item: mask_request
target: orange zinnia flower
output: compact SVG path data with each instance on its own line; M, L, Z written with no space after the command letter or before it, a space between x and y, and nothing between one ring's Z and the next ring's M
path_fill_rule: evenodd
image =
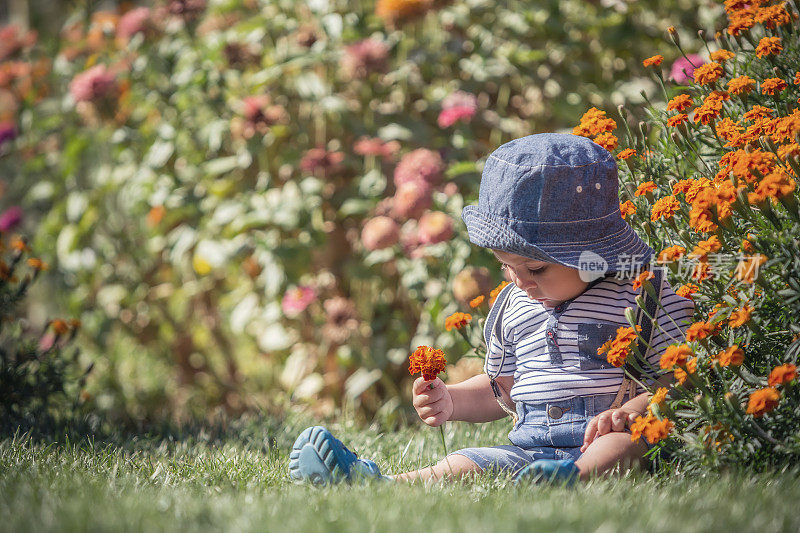
M681 257L685 254L685 248L681 246L677 245L673 245L662 250L659 254L657 260L660 263L668 263L673 261Z
M620 204L620 209L621 215L623 219L627 216L636 213L636 206L629 199L623 203Z
M715 355L715 358L721 366L730 366L728 365L738 366L742 364L744 360L744 355L743 350L736 345L733 345Z
M447 317L445 321L445 327L446 331L450 331L453 329L460 329L466 325L472 318L471 314L464 313L460 312L456 312Z
M470 301L469 304L471 308L476 308L481 305L484 301L485 300L485 296L483 295L479 295Z
M508 281L503 281L494 289L490 291L489 298L489 305L492 305L499 294L509 283Z
M687 94L681 94L676 96L669 101L666 109L670 111L674 110L680 113L690 108L694 104L693 100L691 96Z
M789 85L782 79L778 78L769 78L761 82L761 90L762 94L775 95L780 92L786 89Z
M720 64L715 62L710 62L699 67L694 70L694 80L696 84L703 85L710 84L715 82L723 75L724 71Z
M656 184L652 181L647 181L640 184L637 188L634 194L635 197L641 196L653 191L656 187Z
M684 366L689 357L693 355L691 348L686 344L679 345L672 345L667 347L659 362L661 369L671 369L677 366Z
M622 150L617 156L618 159L622 160L626 160L635 155L636 155L636 151L637 150L628 148L629 149Z
M770 373L768 379L768 384L772 387L787 383L797 378L797 368L795 364L787 363L774 368Z
M776 408L778 404L780 396L779 392L775 388L769 387L754 392L750 395L746 411L748 414L752 414L756 417L760 417Z
M439 373L445 370L446 366L446 361L443 351L426 346L419 346L411 355L409 359L410 364L409 369L410 374L421 373L424 380L429 381L435 379Z
M783 49L780 37L763 37L760 41L756 48L756 53L757 57L762 58L769 55L778 55Z
M699 291L700 287L695 284L690 283L681 286L676 290L676 294L682 297L691 299L691 295L698 291Z
M676 127L681 125L685 123L688 119L688 114L681 113L674 116L669 117L667 120L667 125L670 127Z
M728 83L728 91L734 95L742 95L751 92L755 86L755 80L746 75L743 75L732 79Z
M734 57L735 55L734 53L725 49L720 49L710 53L710 56L709 56L712 61L722 63Z
M731 313L728 319L729 326L735 328L743 325L749 321L754 308L748 305L744 305L739 309L736 310Z
M643 60L643 67L657 66L661 65L664 59L663 55L656 55Z
M687 341L701 340L715 333L719 326L716 324L711 324L703 321L694 323L686 330L686 337Z
M606 354L607 361L616 367L620 367L624 365L637 338L637 334L632 327L623 327L617 329L615 338L607 341L597 349L597 354L600 355ZM640 331L642 327L636 326L636 331Z
M642 286L645 281L654 278L654 274L649 271L644 271L636 277L637 278L633 281L632 288L635 290L639 290Z
M673 195L669 195L657 200L653 206L651 213L651 221L655 221L662 218L666 219L670 218L680 209L680 205Z

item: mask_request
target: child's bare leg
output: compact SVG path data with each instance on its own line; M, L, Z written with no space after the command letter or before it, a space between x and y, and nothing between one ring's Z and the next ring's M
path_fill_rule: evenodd
M478 473L482 471L475 462L465 456L458 454L451 454L434 465L423 469L410 471L393 476L395 480L407 482L414 482L420 480L424 481L429 479L438 480L447 477L458 478L470 473Z
M630 434L621 432L611 432L596 438L589 446L584 453L575 463L580 470L580 477L583 481L593 475L602 474L618 465L624 471L641 466L642 458L647 449L643 442L632 442Z

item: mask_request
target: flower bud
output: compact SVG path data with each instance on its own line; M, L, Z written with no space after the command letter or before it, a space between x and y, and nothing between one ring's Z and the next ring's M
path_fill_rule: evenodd
M631 307L626 307L624 311L625 318L632 327L636 327L636 314L635 310Z

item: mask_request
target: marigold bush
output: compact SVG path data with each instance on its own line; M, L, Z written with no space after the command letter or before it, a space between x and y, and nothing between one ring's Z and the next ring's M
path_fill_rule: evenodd
M666 269L679 294L696 302L695 322L661 355L660 368L675 375L665 401L653 402L634 426L634 438L643 437L676 454L686 465L718 468L735 463L761 467L796 462L800 453L800 398L795 367L800 349L800 240L797 181L800 174L800 116L797 67L800 54L798 13L794 3L744 2L724 1L728 22L707 45L710 62L694 61L693 81L682 87L665 83L660 69L655 71L667 107L652 105L648 120L631 126L625 108L620 106L621 121L612 123L604 117L601 129L591 127L604 112L592 108L575 131L585 135L619 135L621 206L627 220L656 249L655 263Z

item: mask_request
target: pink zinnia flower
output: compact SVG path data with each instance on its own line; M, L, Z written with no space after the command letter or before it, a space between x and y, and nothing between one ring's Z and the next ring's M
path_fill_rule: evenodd
M400 145L398 141L393 141L385 142L379 138L371 138L363 137L355 143L354 148L355 153L366 156L378 156L384 159L389 159L400 150Z
M150 18L150 10L146 7L139 7L130 10L120 17L116 30L116 35L118 39L126 42L137 33L143 33L148 29Z
M428 211L419 219L418 234L418 239L421 244L434 244L448 240L453 236L453 221L451 217L444 213L439 211Z
M300 286L287 290L282 299L282 311L288 316L296 316L305 310L316 298L316 292L312 287L306 286Z
M19 225L22 220L23 212L21 208L17 206L12 206L0 215L0 232L7 232Z
M69 85L69 90L75 102L79 102L84 101L91 102L109 95L116 89L116 84L115 75L110 72L104 65L97 65L75 76Z
M358 78L365 78L372 72L382 72L386 69L389 52L389 48L384 42L371 38L367 38L349 46L345 47L345 52L340 64L347 76Z
M671 78L678 84L683 84L692 80L695 68L700 66L706 62L697 54L689 54L688 56L679 58L672 64L670 74Z
M437 121L440 128L446 128L451 126L460 120L468 122L475 113L475 108L465 107L455 107L442 110L439 115Z
M398 190L403 184L424 182L431 186L435 186L441 181L445 167L444 163L439 153L428 149L420 148L404 155L401 159L394 171L394 182Z
M370 251L382 249L392 246L398 242L400 233L398 224L392 218L385 216L377 216L367 221L362 230L361 239L365 248Z
M400 219L411 218L419 218L425 210L431 207L432 203L432 189L426 182L411 182L403 185L398 188L393 198L392 207L392 214Z

